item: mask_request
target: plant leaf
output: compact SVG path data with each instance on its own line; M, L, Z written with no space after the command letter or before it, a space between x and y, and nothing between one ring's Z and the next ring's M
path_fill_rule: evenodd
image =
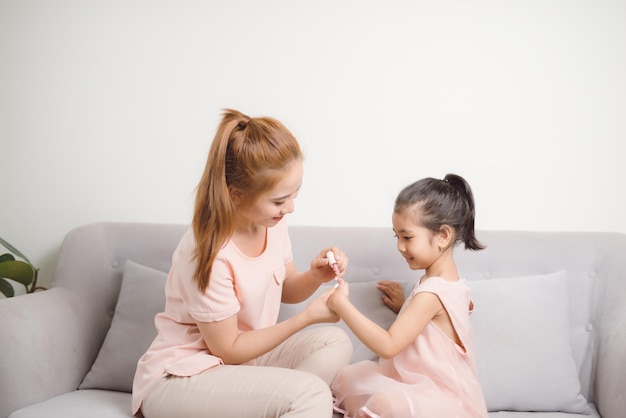
M7 278L18 282L23 284L24 286L28 286L33 280L35 276L35 270L32 265L20 260L13 260L0 263L0 278Z
M1 255L0 256L0 262L9 261L11 260L15 260L15 258L12 254L8 253L6 253Z
M0 278L0 292L1 292L8 298L12 297L16 294L13 287L9 282L2 278Z
M25 256L18 250L6 241L0 237L0 244L2 245L14 254L18 256L28 262L32 264L29 259Z

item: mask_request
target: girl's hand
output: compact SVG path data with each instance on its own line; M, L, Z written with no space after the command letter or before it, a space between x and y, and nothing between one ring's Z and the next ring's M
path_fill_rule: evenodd
M334 292L330 293L327 303L329 308L333 311L337 312L341 303L349 300L349 286L347 282L340 278L338 281L338 285L334 288Z
M319 296L309 303L309 305L301 312L306 315L307 321L309 324L322 323L334 323L338 322L340 318L336 313L329 309L327 301L329 297L335 290L332 286Z
M394 312L398 314L405 300L403 286L397 282L393 281L380 281L377 283L377 287L382 293L382 299L386 306Z
M320 282L327 282L337 277L344 277L349 261L345 253L336 247L328 247L321 251L316 258L311 261L311 266L310 270L312 275ZM339 271L339 275L336 274L329 262L329 260L326 255L328 251L332 251L335 257L337 263L337 267Z

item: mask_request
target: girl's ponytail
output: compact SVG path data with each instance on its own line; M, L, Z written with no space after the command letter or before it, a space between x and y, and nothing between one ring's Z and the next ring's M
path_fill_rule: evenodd
M465 248L471 250L481 250L485 248L477 239L475 235L474 225L475 223L475 205L472 191L466 180L460 176L455 174L447 174L443 180L459 191L461 197L465 203L465 207L464 216L459 221L457 227L458 239L464 242Z

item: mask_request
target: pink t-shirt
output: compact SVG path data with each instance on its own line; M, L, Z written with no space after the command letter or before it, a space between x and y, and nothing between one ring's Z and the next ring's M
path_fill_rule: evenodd
M267 230L266 250L259 256L254 258L246 256L229 240L218 253L213 266L208 288L201 294L192 278L196 265L193 255L196 245L194 234L191 228L185 233L173 255L165 290L166 300L164 312L157 314L155 318L157 336L147 351L139 360L133 383L132 400L132 413L137 413L151 385L165 373L178 376L191 376L222 364L221 358L211 355L200 333L197 323L219 321L237 314L239 331L245 331L267 327L275 324L278 316L287 264L293 260L286 220L282 220L274 227Z

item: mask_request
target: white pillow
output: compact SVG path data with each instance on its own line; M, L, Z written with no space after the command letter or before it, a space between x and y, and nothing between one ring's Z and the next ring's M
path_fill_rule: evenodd
M588 413L587 402L582 394L576 366L571 352L569 332L569 305L566 273L562 271L551 274L522 277L467 280L476 307L471 317L475 341L475 349L478 373L489 411L509 410L514 411L557 411L575 413Z
M156 314L163 311L165 304L165 285L167 273L127 260L124 266L124 272L120 292L111 325L95 361L78 389L101 389L127 392L131 392L134 375L137 363L139 359L147 349L156 335L154 320Z

